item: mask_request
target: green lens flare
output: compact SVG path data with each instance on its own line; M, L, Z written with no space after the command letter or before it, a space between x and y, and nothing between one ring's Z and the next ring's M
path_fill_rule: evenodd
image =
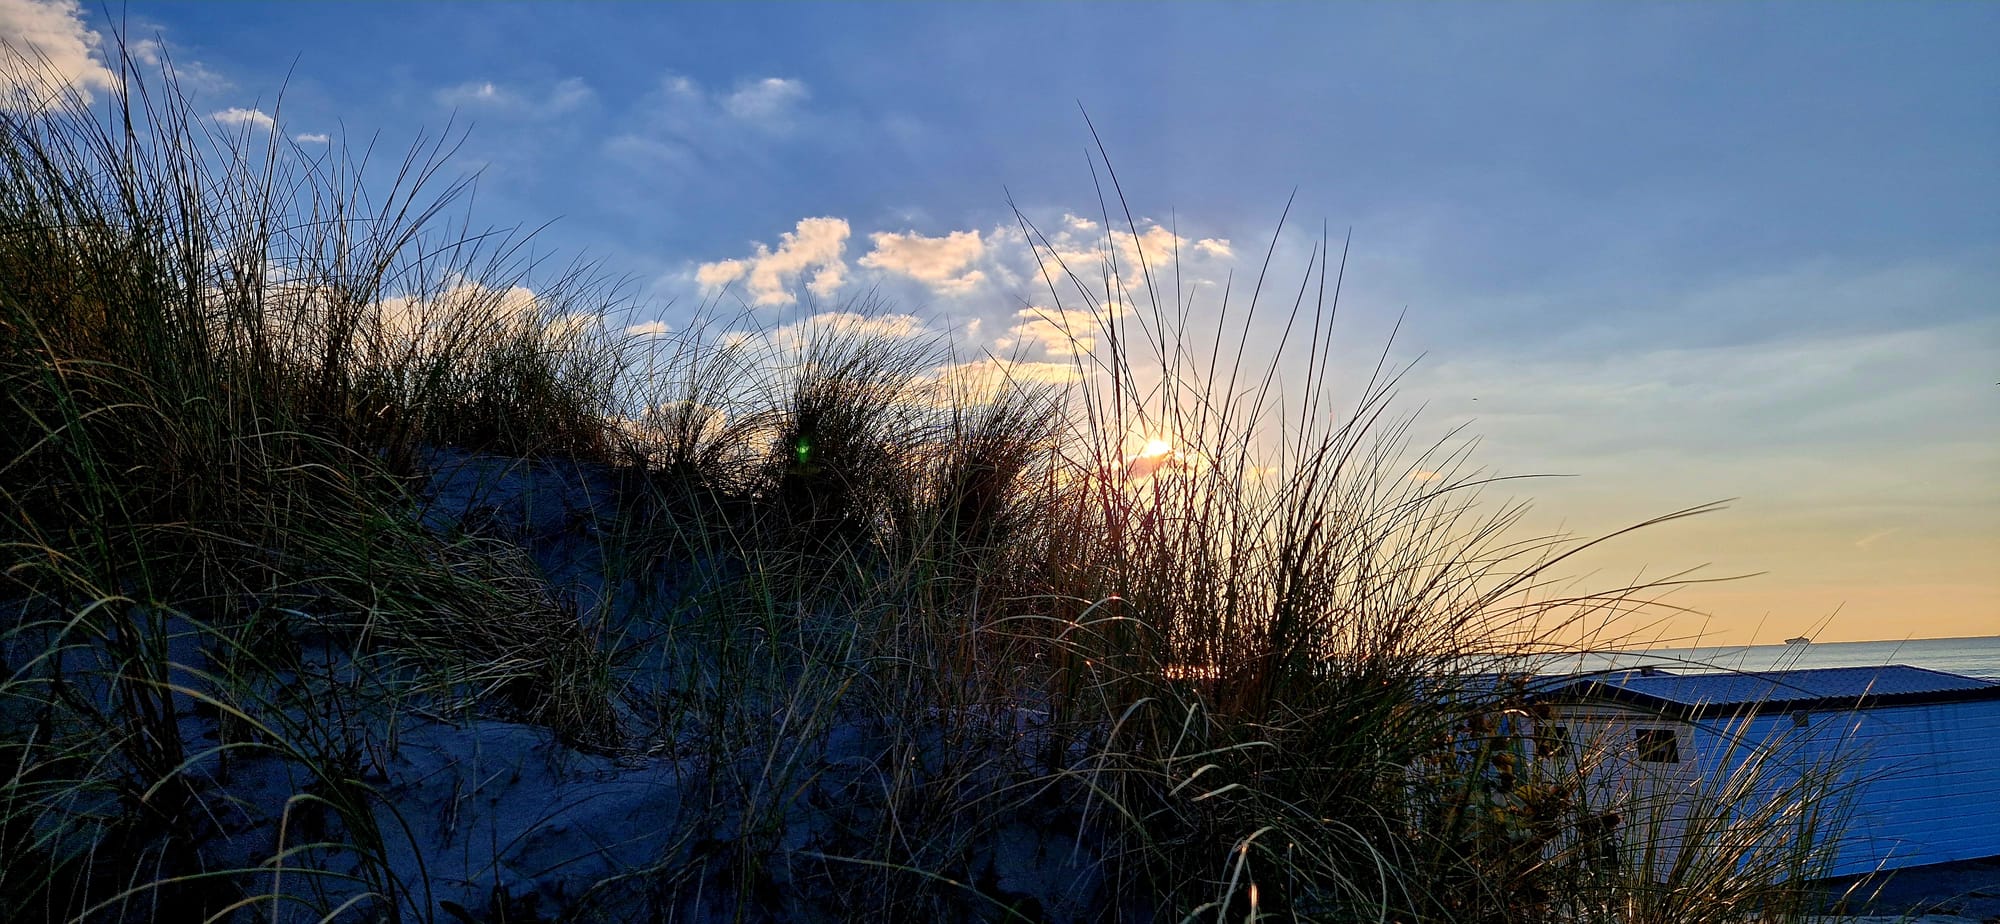
M795 455L799 463L803 464L808 462L811 451L811 445L809 441L803 438L796 441L794 449Z

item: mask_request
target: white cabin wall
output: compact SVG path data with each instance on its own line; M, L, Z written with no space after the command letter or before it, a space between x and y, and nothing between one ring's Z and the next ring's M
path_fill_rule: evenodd
M1735 720L1674 723L1643 711L1612 706L1561 707L1549 721L1572 728L1572 740L1583 747L1594 739L1605 758L1586 777L1593 806L1642 803L1649 798L1693 799L1712 792L1753 757L1749 745L1773 751L1759 768L1753 799L1769 799L1798 784L1802 769L1827 760L1845 761L1834 798L1848 801L1851 812L1830 876L2000 855L2000 701L1875 708L1858 712L1812 711L1801 728L1787 712ZM1630 758L1633 727L1679 727L1683 762L1679 768L1635 764ZM1668 811L1653 820L1655 834L1674 835L1684 812Z
M1806 728L1797 728L1789 715L1761 716L1736 728L1743 740L1779 750L1772 788L1798 778L1797 768L1817 762L1838 761L1841 781L1834 794L1849 812L1832 875L2000 855L2000 756L1993 745L2000 736L2000 703L1962 703L1878 708L1854 712L1810 712Z
M1699 784L1694 753L1694 725L1633 708L1608 705L1572 705L1557 708L1548 723L1568 727L1573 747L1571 761L1562 770L1580 770L1584 775L1586 805L1593 811L1615 811L1622 818L1617 836L1628 846L1646 845L1652 848L1649 864L1659 876L1671 867L1683 835L1689 793ZM1634 731L1643 728L1671 728L1676 734L1682 762L1672 765L1638 762Z
M1842 873L1874 870L1878 860L1885 869L2000 855L2000 701L1870 709L1852 722L1850 749L1857 757L1852 775L1857 807L1851 827L1852 841L1841 857Z

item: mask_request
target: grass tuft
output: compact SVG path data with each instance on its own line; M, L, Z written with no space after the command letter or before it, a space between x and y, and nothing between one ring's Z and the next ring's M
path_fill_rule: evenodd
M1494 679L1578 623L1651 605L1661 585L1566 595L1557 570L1590 543L1518 536L1519 506L1489 506L1460 442L1417 443L1392 401L1402 370L1379 362L1358 391L1338 389L1332 335L1346 257L1324 233L1296 287L1260 276L1208 306L1180 287L1176 258L1109 238L1087 267L1021 216L1059 320L1078 323L1074 385L967 384L941 345L872 324L866 302L783 329L713 314L644 344L610 332L622 299L589 265L544 273L521 234L475 231L457 209L470 187L446 178L454 135L421 137L383 176L372 150L307 153L278 136L218 134L193 113L170 79L126 62L127 82L102 111L52 89L0 121L0 736L0 918L19 921L717 919L1607 921L1797 919L1837 827L1833 766L1790 776L1749 760L1670 819L1625 805L1618 839L1587 762L1543 760L1528 686ZM1140 237L1108 160L1102 225Z

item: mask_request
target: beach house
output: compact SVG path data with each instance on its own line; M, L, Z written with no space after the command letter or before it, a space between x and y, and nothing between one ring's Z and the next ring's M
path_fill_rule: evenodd
M1669 869L1681 848L1698 842L1710 848L1733 838L1766 837L1773 850L1831 836L1839 837L1828 876L2000 855L2000 683L1905 665L1717 673L1678 673L1657 669L1624 670L1542 684L1538 758L1584 772L1595 806L1619 816L1625 842L1650 845L1654 870ZM1815 790L1831 797L1802 798Z

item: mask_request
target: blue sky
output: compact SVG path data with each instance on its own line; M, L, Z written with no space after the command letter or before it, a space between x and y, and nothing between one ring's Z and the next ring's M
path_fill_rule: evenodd
M1644 534L1591 561L1609 582L1711 563L1711 573L1769 572L1753 580L1694 590L1675 600L1716 614L1668 628L1730 643L1798 634L1862 638L2000 633L2000 208L2000 6L1989 4L1362 5L234 4L135 3L118 11L131 37L161 39L205 110L273 113L286 134L398 147L421 129L470 128L458 164L481 171L476 214L481 223L541 225L544 249L595 257L647 299L647 317L673 326L705 298L741 299L776 317L798 312L816 281L825 306L868 289L973 343L1034 342L1016 312L1045 301L1013 240L1007 195L1053 230L1098 214L1079 103L1096 123L1136 214L1177 228L1194 278L1250 273L1294 188L1299 235L1280 243L1278 278L1293 278L1321 220L1353 238L1342 340L1365 357L1407 309L1394 354L1420 362L1405 394L1436 430L1469 421L1489 468L1579 476L1528 485L1538 523L1593 533L1702 500L1742 497L1731 512ZM0 0L0 29L62 21L101 35L113 26L100 10Z

